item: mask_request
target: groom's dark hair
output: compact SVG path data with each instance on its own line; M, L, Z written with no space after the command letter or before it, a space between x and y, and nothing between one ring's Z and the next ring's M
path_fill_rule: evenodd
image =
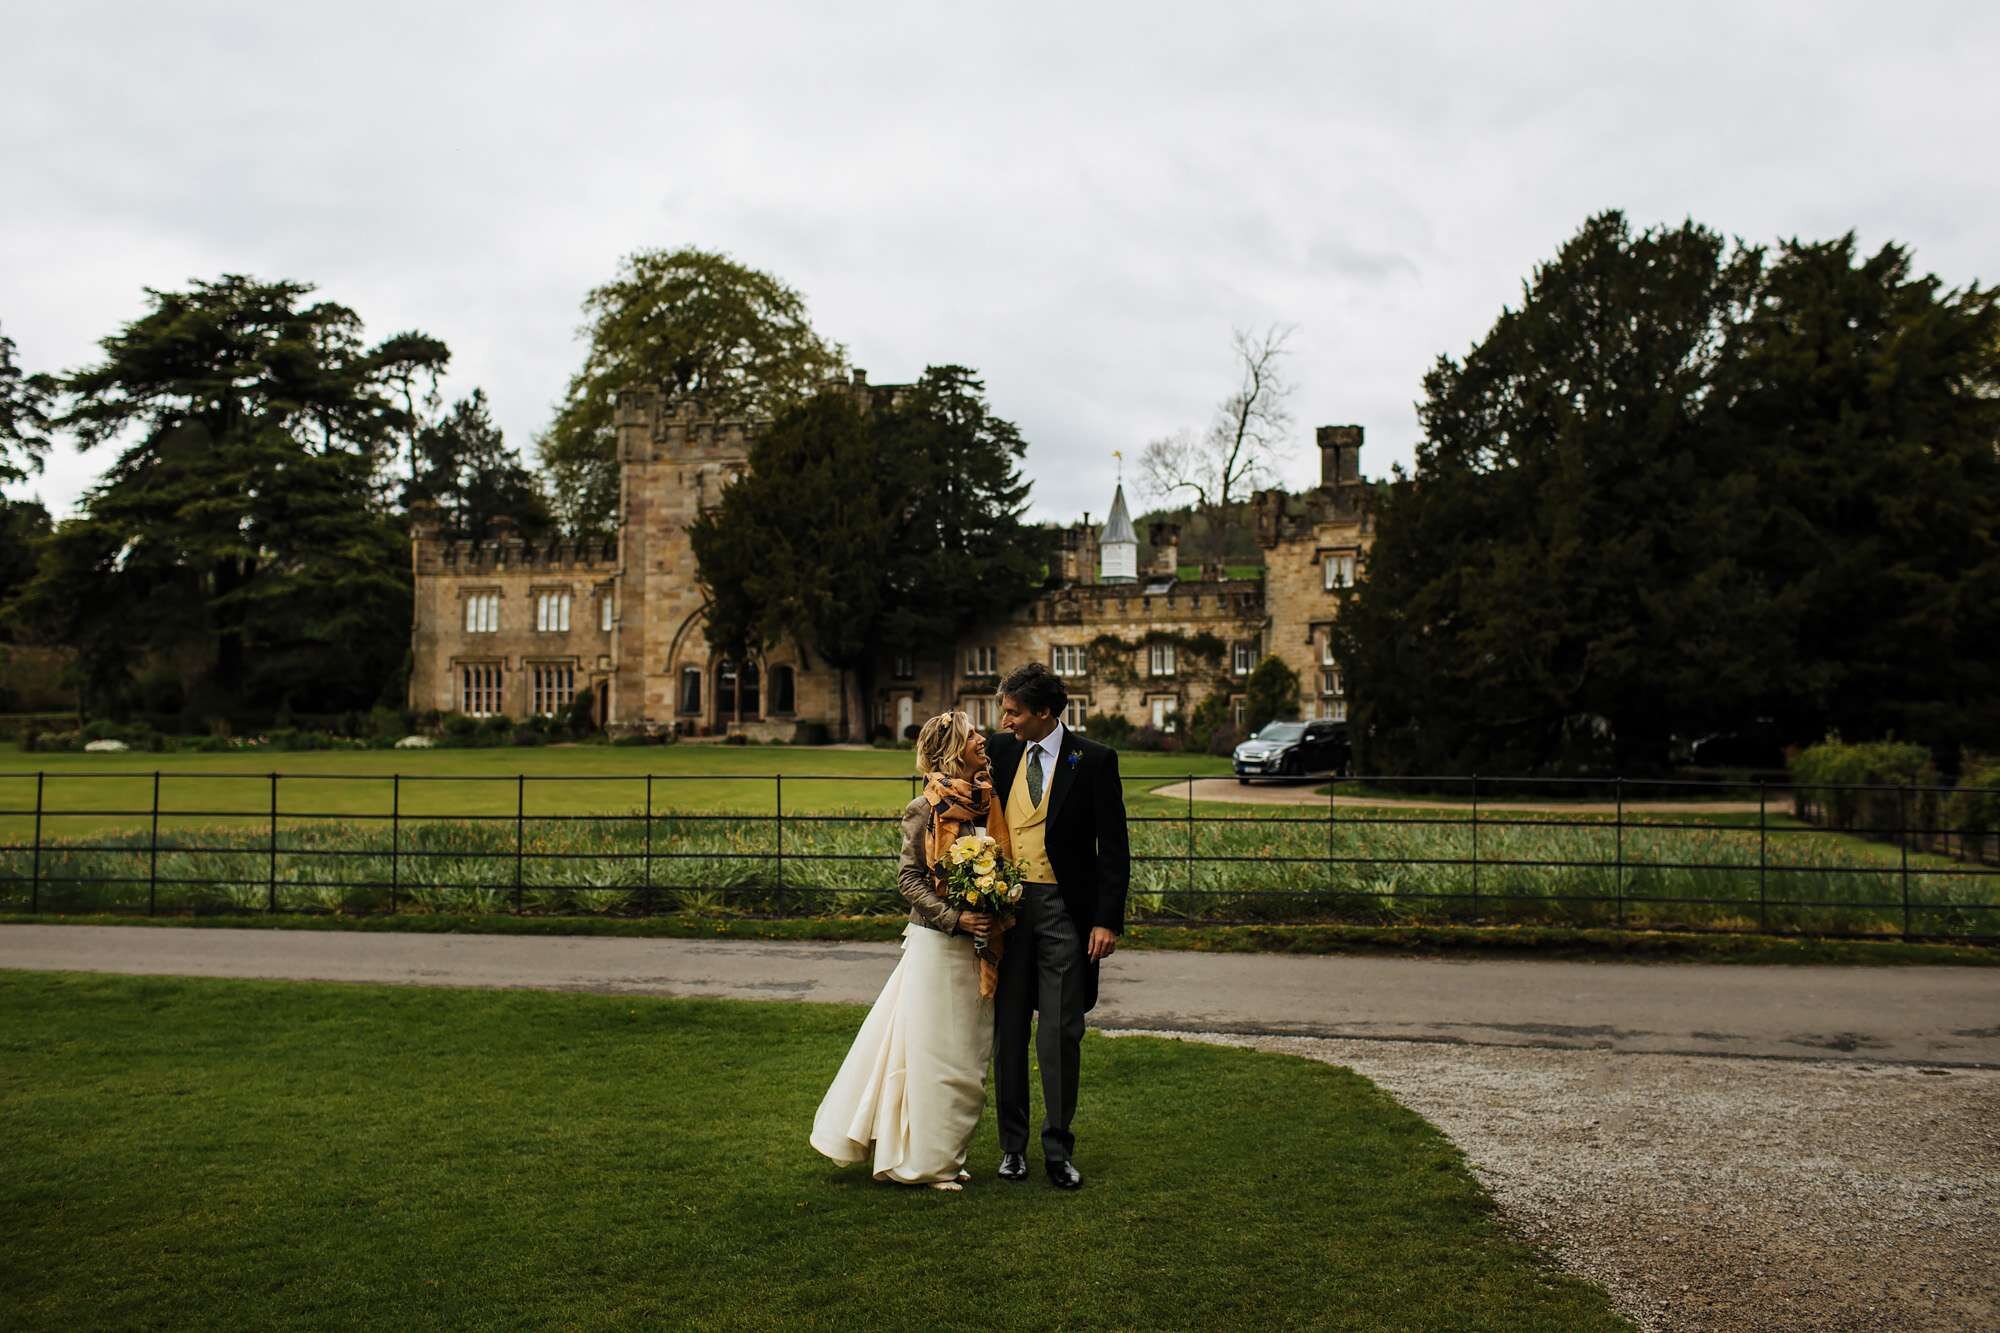
M1068 693L1063 681L1044 664L1032 661L1012 671L1001 683L998 692L1001 696L1011 697L1032 712L1047 712L1060 716L1067 707Z

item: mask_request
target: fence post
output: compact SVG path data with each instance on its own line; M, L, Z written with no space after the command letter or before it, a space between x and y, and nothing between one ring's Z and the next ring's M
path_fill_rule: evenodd
M1470 779L1471 794L1472 895L1474 915L1478 912L1480 890L1479 867L1478 776L1475 772Z
M1337 792L1338 780L1329 785L1327 836L1327 892L1331 894L1336 892L1335 879L1335 864L1336 838L1335 833Z
M782 796L782 774L774 774L776 823L776 884L778 899L781 905L784 886L784 814Z
M516 843L514 863L514 911L517 916L521 913L523 904L522 877L524 841L525 774L520 772L517 776L517 800Z
M1195 904L1193 896L1196 888L1195 869L1196 831L1194 809L1194 776L1190 773L1187 778L1186 816L1187 822L1186 878L1189 897L1189 911L1193 910Z
M149 841L148 916L156 915L158 833L161 775L157 769L153 775L151 821Z
M1759 781L1759 852L1758 875L1759 905L1759 931L1768 931L1766 872L1767 863L1766 798L1766 782Z
M1908 802L1910 785L1906 783L1899 791L1899 833L1903 922L1903 936L1906 940L1911 932L1911 908L1908 855L1910 836Z
M267 911L274 914L276 910L276 886L278 774L272 773L270 777L269 853L267 887Z
M400 773L392 775L392 812L391 885L390 914L395 915L398 909L399 888L400 820Z
M645 802L642 906L644 914L650 916L654 911L652 883L653 789L653 775L647 773L645 784Z
M1623 780L1621 775L1615 779L1616 802L1614 822L1616 846L1615 886L1617 898L1617 922L1620 929L1624 928L1625 922L1623 840Z
M45 773L37 771L36 796L34 818L31 881L31 913L38 913L44 796Z

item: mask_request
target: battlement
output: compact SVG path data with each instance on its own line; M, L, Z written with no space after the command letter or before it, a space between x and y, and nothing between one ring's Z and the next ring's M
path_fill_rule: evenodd
M716 461L745 459L754 438L771 424L768 418L720 415L698 396L673 397L664 386L637 386L618 391L614 405L614 424L618 434L620 460L628 461L683 459ZM895 404L911 385L869 385L865 371L856 368L847 379L829 379L824 389L851 394L864 411Z

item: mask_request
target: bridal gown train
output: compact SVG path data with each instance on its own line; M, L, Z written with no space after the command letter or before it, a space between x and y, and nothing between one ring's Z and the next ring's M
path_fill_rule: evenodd
M962 1169L970 1139L983 1112L985 1076L993 1041L993 1002L979 995L979 969L971 938L912 924L905 929L902 956L864 1022L816 1114L810 1141L815 1150L840 1163L859 1162L871 1156L874 1179L913 1184L952 1180Z

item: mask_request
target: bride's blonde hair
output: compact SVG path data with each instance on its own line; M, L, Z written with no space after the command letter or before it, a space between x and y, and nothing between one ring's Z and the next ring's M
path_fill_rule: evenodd
M974 727L967 713L955 710L937 714L924 723L916 739L915 758L917 772L925 774L938 772L950 777L970 777L964 758L965 749L974 732Z

